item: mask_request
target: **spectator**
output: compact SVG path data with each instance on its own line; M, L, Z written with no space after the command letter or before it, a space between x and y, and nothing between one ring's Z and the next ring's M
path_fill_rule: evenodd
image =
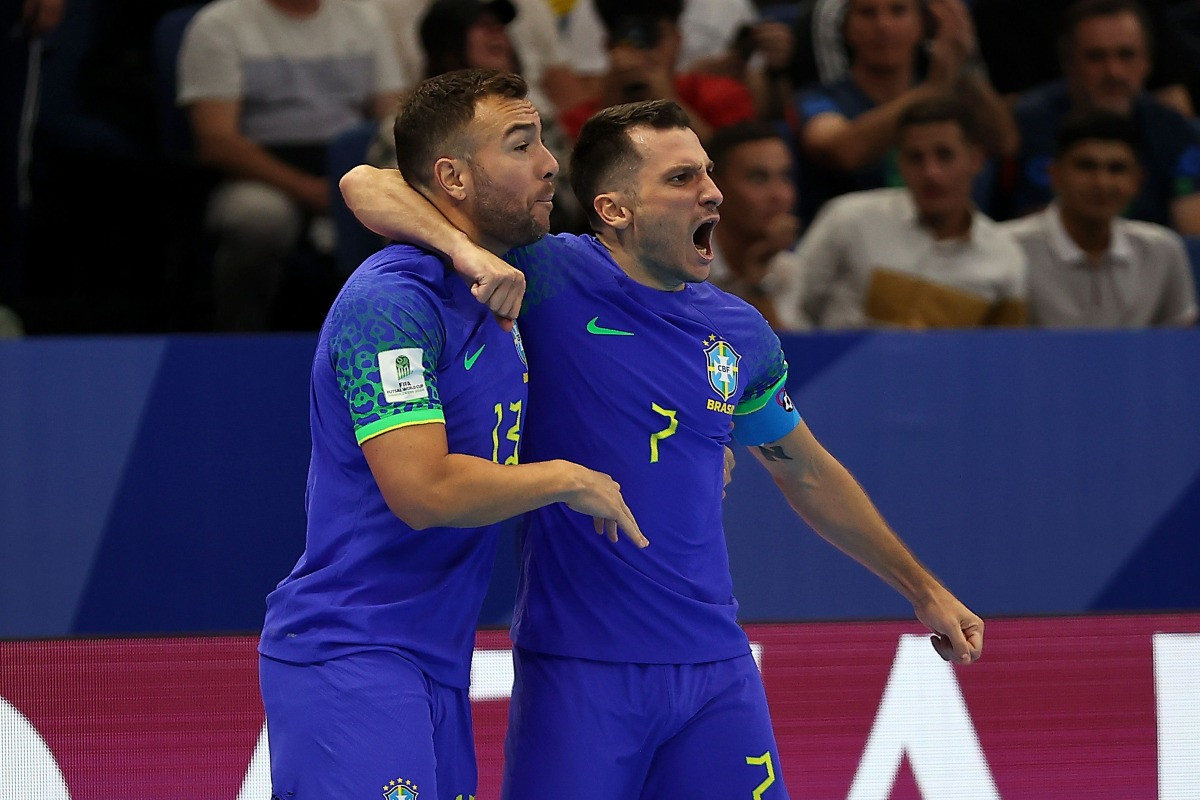
M754 101L747 87L735 79L714 75L676 71L681 41L679 22L684 0L596 0L596 7L607 32L609 67L602 79L600 91L590 99L563 111L561 118L569 136L574 139L585 121L599 109L633 101L668 99L679 103L692 121L692 128L704 143L716 128L755 117Z
M185 33L179 60L178 102L188 110L200 160L216 168L224 177L209 198L206 223L215 236L214 285L216 325L219 330L268 330L288 257L309 238L319 250L331 251L330 184L324 173L326 147L336 134L361 121L393 114L402 82L393 44L373 0L214 0L199 10Z
M489 11L504 24L519 68L508 68L523 77L529 85L531 99L540 110L544 121L558 110L580 102L587 94L569 59L553 12L546 0L457 0L441 12L443 20L457 20L471 22L484 11ZM433 0L378 0L394 37L406 84L413 84L422 77L451 70L443 63L434 65L427 60L428 46L424 45L419 34L421 23L433 4ZM461 50L461 45L443 39L438 49ZM456 22L451 28L465 28L464 22Z
M24 326L16 312L4 304L16 302L22 291L31 198L30 179L30 152L37 115L44 38L58 27L63 17L65 0L26 0L5 5L6 10L0 17L4 22L4 44L0 46L0 62L4 68L2 103L0 107L0 150L3 154L4 213L0 218L0 337L17 336L23 333Z
M1002 95L1014 98L1025 91L1060 78L1062 66L1056 40L1065 13L1076 0L972 0L971 10L979 36L980 48L992 83ZM1149 21L1156 55L1145 86L1162 102L1191 117L1194 107L1186 91L1187 69L1184 55L1186 46L1170 15L1165 0L1140 0ZM1022 42L1022 47L1014 47L1013 42Z
M674 67L681 71L692 71L695 63L724 52L732 45L737 32L742 26L756 22L759 15L752 0L683 0L679 20L680 44ZM561 17L564 36L576 70L594 91L599 91L602 76L610 69L606 27L599 12L597 0L572 0L569 10Z
M991 83L1002 96L1013 97L1026 90L1059 77L1061 65L1056 53L1055 38L1064 10L1076 0L969 0L968 5L978 35L979 47ZM796 29L797 48L791 71L797 86L812 81L832 82L843 77L849 68L840 28L847 0L811 0L798 17ZM1142 0L1153 25L1152 37L1160 54L1148 79L1148 86L1161 101L1190 116L1194 107L1185 87L1188 71L1183 60L1186 44L1175 29L1174 12L1164 0ZM1022 42L1022 47L1014 47L1013 42Z
M1138 134L1129 117L1108 111L1089 111L1068 118L1062 126L1049 172L1056 199L1047 209L1035 215L1001 224L1024 249L1029 261L1029 311L1031 324L1046 327L1135 327L1194 324L1198 313L1189 262L1181 237L1171 229L1154 223L1122 219L1120 213L1136 195L1141 175L1137 154Z
M712 178L724 196L720 222L714 229L709 281L738 296L756 308L774 329L781 331L800 330L809 327L802 314L798 298L801 266L794 249L799 231L799 219L793 214L796 196L791 148L775 126L761 122L746 122L720 128L713 136L706 149L714 164Z
M854 328L877 326L921 328L1019 324L1025 323L1026 270L1024 254L1014 240L971 203L971 184L985 161L971 114L961 101L947 97L922 100L905 109L898 122L898 164L907 189L882 188L846 194L829 202L806 233L798 252L804 269L804 306L814 325L820 328Z
M730 46L720 53L692 62L688 71L726 76L744 83L751 91L759 119L784 123L795 83L789 77L795 49L795 34L791 22L765 15L757 21L744 23L737 31Z
M1200 233L1200 133L1188 119L1154 99L1144 89L1151 62L1151 46L1144 9L1133 0L1083 0L1068 11L1060 36L1060 52L1065 78L1023 93L1013 109L1020 129L1021 146L1015 178L1005 216L1021 216L1044 207L1054 196L1047 167L1054 154L1057 128L1071 112L1084 109L1108 109L1131 117L1137 129L1143 176L1140 190L1124 215L1169 226L1184 234Z
M1016 129L1009 112L978 66L973 24L962 0L931 0L924 6L917 0L849 0L842 29L851 58L849 75L841 80L802 91L796 99L793 110L798 145L802 155L801 217L808 221L827 199L851 191L899 185L892 148L900 115L915 101L949 92L958 93L979 117L985 152L990 156L1010 155L1017 148ZM919 78L918 62L928 33L928 69Z
M524 0L521 11L509 0L433 0L420 20L419 33L427 77L465 68L490 68L524 76L524 60L519 54L514 40L510 35L529 0ZM533 90L532 84L528 79L529 95L543 121L542 140L561 165L568 162L569 139L553 111L554 106L545 96ZM551 229L556 232L581 230L586 226L582 212L572 197L559 197L552 210ZM396 167L394 139L390 124L382 125L373 145L369 162L377 166ZM560 173L564 180L569 177L569 171L563 169Z
M848 0L814 0L804 6L796 21L794 33L795 37L795 48L791 65L791 78L795 86L802 87L810 83L833 83L846 77L849 71L849 59L843 29Z

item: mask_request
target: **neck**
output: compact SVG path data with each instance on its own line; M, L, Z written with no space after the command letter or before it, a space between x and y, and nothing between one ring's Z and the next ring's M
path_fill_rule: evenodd
M633 280L647 287L661 291L678 291L683 289L685 285L682 281L675 279L667 280L652 270L648 268L629 250L622 245L619 235L609 231L595 234L598 240L604 245L620 268Z
M458 204L438 199L431 201L452 226L463 232L472 243L498 256L502 256L512 247L504 243L498 242L483 234L471 216L463 212Z
M893 67L877 65L856 64L851 67L851 76L860 89L870 98L878 103L882 103L892 100L911 88L913 77L912 64Z
M920 215L920 223L932 232L937 241L966 237L970 230L973 216L970 209L964 209L956 212L944 214Z
M1087 256L1089 260L1094 262L1110 248L1112 237L1112 220L1087 217L1073 213L1060 207L1059 217L1066 232L1071 239Z

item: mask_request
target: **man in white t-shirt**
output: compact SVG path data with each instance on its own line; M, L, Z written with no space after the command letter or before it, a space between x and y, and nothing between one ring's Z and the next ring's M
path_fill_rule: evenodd
M916 329L1025 324L1026 315L1026 263L1024 254L1013 238L974 206L971 197L972 182L985 162L968 107L947 95L913 103L899 119L897 140L898 166L906 187L851 192L828 201L807 231L798 251L804 272L803 305L815 328L899 327Z
M209 198L206 225L216 239L213 271L216 326L219 330L268 330L289 255L317 230L331 231L328 221L334 176L324 175L326 148L336 135L360 122L394 114L402 83L394 47L374 0L213 0L198 11L185 32L178 63L177 102L187 109L199 160L225 176ZM326 220L315 228L313 220Z
M1045 210L1001 225L1024 249L1029 261L1030 324L1047 327L1118 327L1185 326L1196 324L1197 315L1196 294L1184 241L1177 232L1160 224L1123 218L1121 214L1138 194L1142 173L1138 158L1138 132L1131 118L1109 111L1090 111L1066 119L1058 132L1055 156L1048 169L1055 199Z

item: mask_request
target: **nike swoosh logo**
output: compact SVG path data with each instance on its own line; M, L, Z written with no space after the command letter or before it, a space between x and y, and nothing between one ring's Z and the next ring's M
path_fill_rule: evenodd
M598 317L594 317L587 323L586 330L590 333L596 335L623 336L631 336L636 335L632 332L604 327L597 325Z
M469 371L474 365L476 361L486 347L486 343L473 353L464 357L464 368Z

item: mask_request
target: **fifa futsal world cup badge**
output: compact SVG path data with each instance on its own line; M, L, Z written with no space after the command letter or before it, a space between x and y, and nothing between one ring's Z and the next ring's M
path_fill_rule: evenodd
M417 800L418 796L418 792L416 786L411 781L402 778L398 778L388 782L383 788L383 796L384 800Z
M396 358L395 365L396 375L398 379L402 379L408 376L411 372L411 364L409 359L406 355L401 355Z
M741 357L725 340L717 340L706 348L705 353L707 360L707 374L710 385L726 402L737 392L738 378L738 365Z

